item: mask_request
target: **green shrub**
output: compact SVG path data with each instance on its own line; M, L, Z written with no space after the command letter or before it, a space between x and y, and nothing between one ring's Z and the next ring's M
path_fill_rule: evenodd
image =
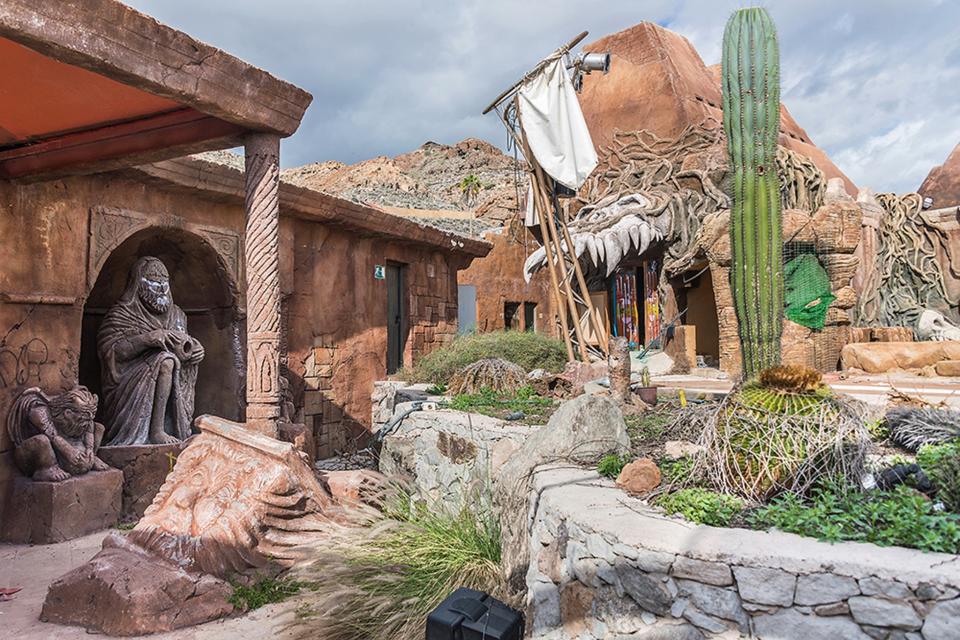
M615 454L609 454L601 458L597 466L597 472L601 475L610 478L617 478L620 474L623 468L630 462L630 458L626 456L622 456Z
M456 514L434 513L424 508L410 508L408 497L386 509L383 515L334 541L325 540L320 543L315 562L304 571L311 581L313 592L295 624L300 628L300 637L333 640L422 640L426 616L449 594L459 587L473 588L496 595L502 592L500 527L498 519L489 511L478 511L475 505L466 505Z
M924 445L917 454L917 462L933 484L937 491L936 496L949 511L960 513L960 439L939 445Z
M551 372L561 371L566 363L566 352L562 341L534 332L509 331L472 334L459 337L448 346L436 350L424 356L411 368L402 370L399 376L411 382L440 383L446 384L454 374L466 366L484 358L501 358L518 365L528 372L534 369L541 368Z
M758 529L774 528L827 541L852 541L869 542L884 546L896 545L930 551L960 553L960 515L936 512L931 502L908 487L901 485L892 490L863 493L851 491L846 492L836 483L827 483L814 490L808 502L793 493L783 494L768 505L759 509L748 518L749 524Z
M675 459L667 458L660 459L657 463L664 481L670 484L676 484L683 483L691 477L694 467L694 459L689 456L684 456Z
M678 514L691 521L701 524L720 527L729 526L734 517L740 513L744 506L743 501L737 497L700 488L689 488L663 495L656 500L656 504L670 514Z
M462 394L454 396L448 404L449 408L460 411L476 411L486 408L504 409L514 411L526 411L540 407L551 406L554 400L537 395L529 385L524 385L513 396L501 395L488 388L482 388L478 394Z
M262 577L250 585L244 585L237 583L231 583L234 591L227 601L236 608L243 611L250 611L272 603L280 602L298 593L303 586L300 582L269 577Z
M428 395L444 395L448 389L447 384L443 383L437 383L432 385L425 390Z

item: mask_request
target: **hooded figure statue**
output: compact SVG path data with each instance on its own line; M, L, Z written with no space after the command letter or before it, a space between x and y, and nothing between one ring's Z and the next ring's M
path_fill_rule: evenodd
M142 257L132 267L125 290L121 298L107 313L98 333L97 342L102 374L103 407L102 416L106 427L105 446L175 443L190 436L198 365L205 352L198 341L187 334L186 315L172 301L168 270L158 258Z

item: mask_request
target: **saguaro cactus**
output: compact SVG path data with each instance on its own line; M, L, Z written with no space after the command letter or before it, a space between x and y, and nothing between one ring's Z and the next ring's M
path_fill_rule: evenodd
M779 127L779 49L774 25L766 10L761 8L749 8L736 11L726 25L723 40L722 69L723 123L727 139L729 162L733 177L733 205L730 228L732 258L731 286L739 327L744 377L751 380L764 368L779 364L783 309L783 275L780 189L775 160Z

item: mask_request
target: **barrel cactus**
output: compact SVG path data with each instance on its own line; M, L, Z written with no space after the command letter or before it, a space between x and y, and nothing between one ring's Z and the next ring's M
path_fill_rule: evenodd
M739 326L744 378L752 380L761 370L779 364L784 300L780 187L776 162L780 114L779 48L774 24L764 8L749 8L736 11L728 21L723 38L722 71L723 123L727 141L733 188L733 205L730 228L732 261L731 268L731 287Z

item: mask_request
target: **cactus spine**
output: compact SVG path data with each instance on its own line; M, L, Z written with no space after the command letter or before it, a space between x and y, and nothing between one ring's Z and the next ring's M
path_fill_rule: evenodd
M780 189L776 166L776 155L779 126L779 48L774 25L766 10L761 8L736 10L727 23L723 39L722 70L723 121L734 188L730 230L732 259L731 286L739 326L744 378L755 378L761 370L779 363L783 310L782 238Z

